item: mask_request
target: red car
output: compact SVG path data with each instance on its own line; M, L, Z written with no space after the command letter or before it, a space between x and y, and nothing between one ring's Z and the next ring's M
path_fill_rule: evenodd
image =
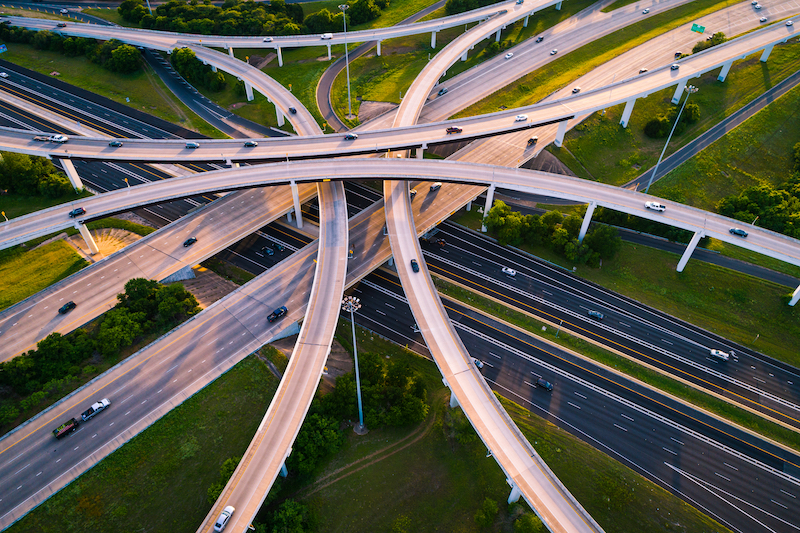
M462 128L456 127L449 127L446 129L446 133L449 134L456 133L460 133L462 132Z

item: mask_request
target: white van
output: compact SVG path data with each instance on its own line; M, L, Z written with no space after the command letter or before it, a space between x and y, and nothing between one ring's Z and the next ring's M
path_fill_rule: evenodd
M332 39L332 33L324 33L321 35L321 39L324 40L328 40Z

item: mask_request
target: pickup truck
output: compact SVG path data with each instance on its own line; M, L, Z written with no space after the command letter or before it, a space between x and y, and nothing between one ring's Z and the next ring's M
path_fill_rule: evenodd
M107 399L103 399L98 402L92 404L90 408L83 412L81 416L84 422L89 420L97 414L106 408L110 405L110 401Z
M61 134L57 134L53 135L38 135L33 137L34 141L44 142L48 142L65 143L69 140L68 136Z

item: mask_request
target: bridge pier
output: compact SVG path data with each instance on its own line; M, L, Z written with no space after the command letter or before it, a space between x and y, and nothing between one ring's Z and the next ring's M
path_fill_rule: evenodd
M795 306L800 299L800 286L798 286L798 288L793 291L791 301L790 299L789 305L791 306Z
M70 182L76 191L81 191L84 187L81 179L74 167L73 162L69 159L61 159L61 164Z
M562 2L560 1L556 4L555 9L560 11L561 10Z
M676 88L676 90L671 101L672 104L678 104L683 93L688 79L680 80Z
M83 237L90 252L90 255L94 255L98 253L99 249L90 232L84 223L76 222L74 226L80 232L82 237Z
M559 123L559 124L555 140L554 141L555 146L560 148L563 144L563 140L566 132L567 126L567 119L565 119Z
M215 65L211 65L211 69L214 73L218 72L218 70L216 66Z
M248 101L253 101L254 99L253 90L252 86L248 81L244 80L244 84L246 95Z
M507 481L511 487L511 491L507 501L508 504L510 504L518 501L521 495L521 492L517 485L512 482L511 480L507 480Z
M483 214L481 231L485 233L487 229L485 225L485 220L492 206L494 194L496 188L496 184L491 184L487 191L487 196Z
M280 473L281 477L282 477L286 478L288 475L288 470L284 462L281 466Z
M626 102L626 104L621 118L620 123L624 128L627 128L628 123L637 98L632 98Z
M588 204L586 212L580 229L578 238L579 242L582 242L585 236L592 218L593 213L596 207L596 202L592 202Z
M677 272L682 272L696 247L699 241L704 235L704 231L699 231L694 233L694 234L683 254L678 264L677 268Z
M415 149L415 154L417 159L423 159L424 157L424 149L428 146L424 145L420 147Z
M437 32L435 30L431 35L431 48L436 48L436 36Z
M281 47L276 47L276 49L278 60L279 67L282 67L283 65L282 52Z
M381 56L381 40L377 41L377 56Z
M724 82L731 68L732 64L732 59L731 61L724 63L717 79L721 82Z
M762 62L766 62L775 44L771 44L766 47L765 48L760 58L761 63Z
M454 408L458 406L459 406L458 400L457 399L455 395L451 392L450 401L449 406L450 404L450 408Z
M527 28L530 14L527 14L525 17L523 25L524 28Z
M282 127L285 123L285 116L281 109L275 104L277 123L278 127Z
M297 220L296 224L298 229L302 229L303 225L301 206L299 198L297 183L293 180L290 182L292 194L294 205L294 210ZM291 218L289 221L291 222Z
M329 60L333 59L332 58L331 51L331 44L328 43L327 45L328 59Z
M468 57L468 50L465 50L461 57L461 61L463 62L467 61Z
M230 57L235 57L234 54L233 47L228 47L228 52Z
M495 36L495 42L499 42L501 37L501 29L498 29Z

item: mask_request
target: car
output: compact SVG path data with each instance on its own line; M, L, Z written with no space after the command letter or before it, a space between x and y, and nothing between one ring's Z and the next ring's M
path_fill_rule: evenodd
M285 247L279 243L275 243L274 246L277 250L279 252L283 252L285 249Z
M759 5L761 4L756 4L754 7L755 10L758 10L762 9L763 6Z
M221 513L217 519L214 525L214 533L221 533L225 528L235 510L234 506L226 506Z
M639 70L639 74L645 73L649 71L648 70L647 68L642 68Z
M706 37L706 41L711 41L713 39L713 35L710 35Z
M580 87L576 87L572 89L572 94L576 94L580 92L581 90L581 88Z
M411 189L409 192L410 200L413 200L414 198L417 194L417 190L415 189Z
M69 138L68 136L61 134L57 134L49 137L49 141L59 143L63 143L61 144L68 142Z
M740 228L730 228L729 231L730 234L744 238L748 237L748 233L744 230Z
M551 49L550 55L554 55L557 54L558 50L557 49L553 49L552 51Z
M483 362L476 358L473 358L473 361L476 367L480 369L483 368L484 364Z
M528 139L527 144L528 146L532 146L536 144L538 141L538 136L535 136Z
M270 256L274 255L274 251L271 245L266 245L261 248L262 255L265 254Z
M53 434L56 439L60 439L67 435L72 433L76 431L79 427L79 421L72 417L71 419L57 427L56 429L52 431Z
M528 120L528 116L524 114L520 114L515 117L515 122L523 121L527 121Z
M89 420L109 406L111 402L106 398L105 398L91 405L90 408L83 412L81 416L84 422Z
M190 149L195 149L200 147L199 143L195 142L186 142L185 147L185 148Z
M280 306L271 313L267 317L268 322L272 323L286 315L288 313L288 309L284 306Z
M589 310L587 313L590 317L598 320L602 320L604 317L603 313L600 312L595 310Z
M538 378L536 382L537 387L539 387L543 388L548 391L552 391L553 389L553 385L549 382L545 380L542 378Z
M81 215L85 214L86 212L85 208L81 207L77 207L71 211L68 214L70 218L74 218Z
M289 107L289 110L291 114L297 114L297 109L294 107Z
M358 139L358 135L355 133L349 133L343 138L346 140L354 140Z
M418 273L420 269L419 266L419 265L416 259L411 259L410 262L413 272Z
M58 310L59 315L60 314L65 314L72 310L76 308L77 304L73 301L70 301L66 303Z
M793 26L793 22L794 21L790 20L786 22L786 26L789 27Z
M65 8L61 8L63 9L60 9L59 13L63 15L69 14L69 10Z
M767 22L767 17L762 17L758 20L762 23Z
M516 3L516 5L522 5L524 2L524 0L517 0Z
M674 54L674 58L676 59L680 58L683 54L681 51L676 51Z
M273 37L264 37L263 42L273 42Z
M750 4L754 6L758 4L758 0L752 0Z
M110 141L108 144L109 147L121 147L123 146L123 142L118 140L112 140L114 141Z
M441 238L434 241L432 242L440 248L443 248L446 244L446 243L445 239Z
M437 96L442 96L448 93L448 88L444 87L445 88L441 88L437 93Z
M505 59L507 60L513 57L514 54L511 52L508 53L504 55Z
M183 245L184 247L188 247L192 245L197 242L197 238L193 237L191 237L184 241Z
M711 349L710 351L710 355L725 361L729 361L730 354L727 352L720 350L715 349Z
M244 147L248 147L248 148L252 147L256 147L258 146L258 142L257 141L249 140L244 143Z
M540 35L536 38L535 43L539 43L543 41L544 37Z
M642 11L642 14L648 14L650 12L649 8L647 8Z
M8 78L8 74L5 72L0 72L0 78Z
M462 128L458 127L448 127L446 130L447 135L448 134L457 133L462 133Z
M649 201L645 203L645 208L661 212L665 211L666 207L662 204L655 202Z
M436 191L440 189L442 185L442 182L434 182L430 187L430 191L432 192Z
M673 63L670 68L673 71L678 70L680 67L680 65L676 63Z
M63 28L67 26L68 25L64 22L60 22L55 25L59 28Z
M507 267L502 267L502 269L501 269L503 273L509 275L507 276L515 277L517 273L514 269Z

